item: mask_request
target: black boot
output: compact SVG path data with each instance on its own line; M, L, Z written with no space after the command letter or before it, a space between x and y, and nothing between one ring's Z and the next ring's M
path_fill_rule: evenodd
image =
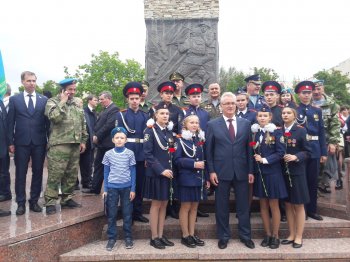
M343 180L342 182L341 178L337 180L335 188L336 190L340 190L343 189Z

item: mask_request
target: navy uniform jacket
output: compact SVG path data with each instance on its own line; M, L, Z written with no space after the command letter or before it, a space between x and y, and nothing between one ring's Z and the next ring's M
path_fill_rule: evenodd
M2 101L0 99L0 158L4 158L8 152L8 146L9 140L8 142L7 127L7 112L5 107Z
M301 125L306 128L307 134L307 139L310 145L311 149L311 153L310 158L319 158L322 156L327 156L327 149L325 137L325 132L321 109L310 105L306 105L301 102L297 109L297 122Z
M210 120L210 116L208 112L202 108L200 107L196 107L191 105L186 109L184 109L184 117L186 117L190 115L197 115L199 119L200 123L200 128L204 131L206 131L208 121Z
M248 109L255 109L257 111L262 108L264 104L266 104L264 97L264 96L259 95L258 94L257 99L255 106L249 98Z
M281 164L281 160L285 153L285 145L281 141L282 131L278 129L270 133L270 138L267 137L267 132L258 131L254 136L254 141L260 144L258 146L255 150L255 153L261 155L262 158L266 158L268 164L259 163L260 169L263 175L282 174ZM257 174L257 163L254 161L256 165L255 168L255 174ZM262 142L259 140L261 133L263 136ZM269 143L267 143L267 139L269 139Z
M282 117L282 111L283 107L279 105L276 105L276 106L269 108L271 109L272 117L271 123L275 124L278 127L282 127L284 124Z
M256 110L252 109L247 109L247 110L243 115L243 112L238 112L237 110L237 115L235 116L246 119L251 122L251 124L257 123L256 122L256 117L257 113Z
M152 128L146 128L144 136L144 153L146 164L146 176L152 177L156 177L161 176L162 172L167 169L172 169L172 162L170 154L167 150L163 150L159 145L155 136ZM173 137L172 132L166 129L166 135L155 122L154 127L155 131L158 135L160 143L165 147L169 147L169 142L175 142Z
M170 115L168 120L174 122L173 133L179 134L179 133L181 129L181 123L184 117L183 112L181 108L173 104L169 104L168 107ZM150 110L150 117L153 117L154 113L154 109ZM161 101L158 106L161 106L165 104L165 102Z
M197 161L204 161L204 150L203 145L198 145L199 139L192 140L188 140L181 138L177 138L177 148L174 154L174 158L173 160L178 169L177 177L177 181L178 185L183 186L198 187L202 186L204 182L209 180L208 174L205 169L203 170L194 168L194 163ZM193 156L193 144L195 147L195 153ZM190 156L185 153L185 149L187 152Z
M148 114L147 114L141 110L134 112L132 109L128 108L117 113L117 125L125 128L128 132L127 136L128 140L136 139L144 139L144 132L148 118ZM134 152L136 161L144 161L143 143L140 143L140 141L135 142L131 141L126 143L126 147Z
M288 102L288 103L284 105L280 104L280 106L285 107L289 107L295 109L297 108L297 106L295 102L293 101L292 101Z
M289 132L292 135L289 137L284 137L284 142L286 146L287 144L286 150L286 154L296 155L299 161L293 161L288 163L288 167L291 175L305 175L305 160L310 157L311 149L309 144L306 139L306 129L299 125L295 124L294 123ZM285 170L285 165L283 160L283 167ZM285 133L284 126L283 128L283 133Z

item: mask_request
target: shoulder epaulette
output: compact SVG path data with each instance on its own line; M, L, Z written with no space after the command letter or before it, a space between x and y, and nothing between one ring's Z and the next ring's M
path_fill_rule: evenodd
M248 109L249 112L255 112L256 114L257 110L253 109Z
M304 128L304 127L300 125L296 125L296 127L300 128Z

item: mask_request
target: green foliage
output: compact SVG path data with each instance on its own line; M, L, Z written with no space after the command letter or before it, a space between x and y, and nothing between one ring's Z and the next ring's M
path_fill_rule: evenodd
M113 100L118 107L125 107L124 98L122 92L124 86L131 81L141 81L144 77L144 70L139 63L134 60L126 60L126 62L122 62L119 58L119 54L117 53L110 54L104 51L100 51L98 55L92 54L92 58L89 64L80 65L74 75L69 74L68 68L65 66L64 71L67 77L74 77L78 79L79 84L77 90L77 96L83 97L83 98L90 94L98 95L103 91L110 91L113 96Z
M261 80L262 82L269 81L278 81L276 80L280 77L279 76L275 71L274 69L266 68L264 67L260 68L254 67L254 74L260 74Z
M49 80L43 83L42 91L47 91L51 92L52 96L56 96L57 95L59 91L59 87L56 83L56 82L52 80Z
M329 71L324 70L317 72L314 76L315 78L324 80L325 92L325 93L329 95L333 95L336 101L339 105L350 105L350 94L347 86L350 85L350 80L348 76L346 75L342 75L342 73L341 72L337 70L333 70Z

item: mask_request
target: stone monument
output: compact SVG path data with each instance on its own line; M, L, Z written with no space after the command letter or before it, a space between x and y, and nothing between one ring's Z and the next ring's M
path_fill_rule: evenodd
M144 11L147 34L146 43L146 78L150 85L150 92L149 97L152 101L157 95L157 87L160 83L168 80L170 74L176 71L185 76L185 84L200 83L207 89L209 84L218 81L218 40L217 33L219 13L219 0L144 0Z

